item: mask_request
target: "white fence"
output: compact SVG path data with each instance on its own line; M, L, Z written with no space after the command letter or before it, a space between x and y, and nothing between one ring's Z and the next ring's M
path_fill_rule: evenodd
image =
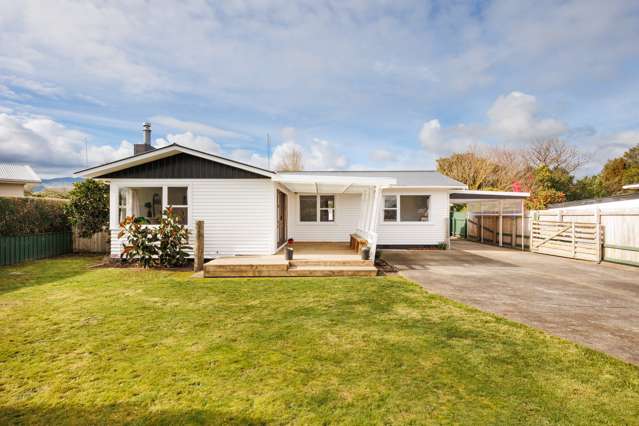
M552 221L568 223L587 223L600 224L603 231L603 260L618 263L639 266L639 208L627 209L607 210L596 208L592 209L576 210L572 209L536 211L532 213L539 221Z

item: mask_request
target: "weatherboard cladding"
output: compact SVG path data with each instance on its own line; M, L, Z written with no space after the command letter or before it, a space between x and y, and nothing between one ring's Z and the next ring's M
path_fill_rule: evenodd
M100 178L133 178L156 179L243 179L268 178L265 176L221 163L184 153L178 153L178 154L128 168L98 176Z

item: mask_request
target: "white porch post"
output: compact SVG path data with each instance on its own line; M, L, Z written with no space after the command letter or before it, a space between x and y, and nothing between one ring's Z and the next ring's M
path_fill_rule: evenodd
M381 205L382 195L382 189L380 186L376 186L374 191L374 195L372 204L371 213L369 216L370 221L369 232L369 238L373 241L369 241L370 247L370 255L372 260L374 260L376 251L377 241L377 226L379 221L379 217Z
M110 210L110 229L118 229L119 225L119 187L111 181L110 186L110 192L109 196L110 196L109 202Z
M499 246L502 247L503 245L503 200L500 199L499 202Z

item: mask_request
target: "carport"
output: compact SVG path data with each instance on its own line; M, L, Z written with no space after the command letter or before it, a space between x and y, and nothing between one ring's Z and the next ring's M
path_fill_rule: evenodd
M488 242L502 247L505 243L514 248L520 246L522 250L525 250L526 233L525 200L531 193L524 192L483 191L479 190L465 190L450 193L450 203L454 205L466 205L466 238L483 243ZM505 236L508 241L504 241Z

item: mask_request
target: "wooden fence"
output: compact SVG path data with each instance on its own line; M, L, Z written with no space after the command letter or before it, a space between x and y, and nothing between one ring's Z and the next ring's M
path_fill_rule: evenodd
M531 251L539 253L572 258L600 262L602 254L602 229L601 225L597 223L571 222L564 222L544 220L533 220L531 227L532 231L531 236Z
M593 208L580 210L547 210L534 212L536 219L543 221L554 221L568 224L572 222L596 224L601 225L602 260L611 262L639 266L639 209L634 208L629 209L606 210Z
M100 232L95 234L89 238L81 238L74 229L73 236L73 253L109 253L110 249L110 233L107 231Z
M10 265L30 260L40 259L65 254L72 252L72 232L57 232L55 233L49 233L0 237L0 265Z
M522 218L520 215L514 216L502 216L502 231L500 235L499 230L499 216L491 215L472 214L468 219L467 230L467 239L479 242L500 245L505 247L522 248L522 242L524 247L528 247L529 241L529 217L525 216L522 224Z

